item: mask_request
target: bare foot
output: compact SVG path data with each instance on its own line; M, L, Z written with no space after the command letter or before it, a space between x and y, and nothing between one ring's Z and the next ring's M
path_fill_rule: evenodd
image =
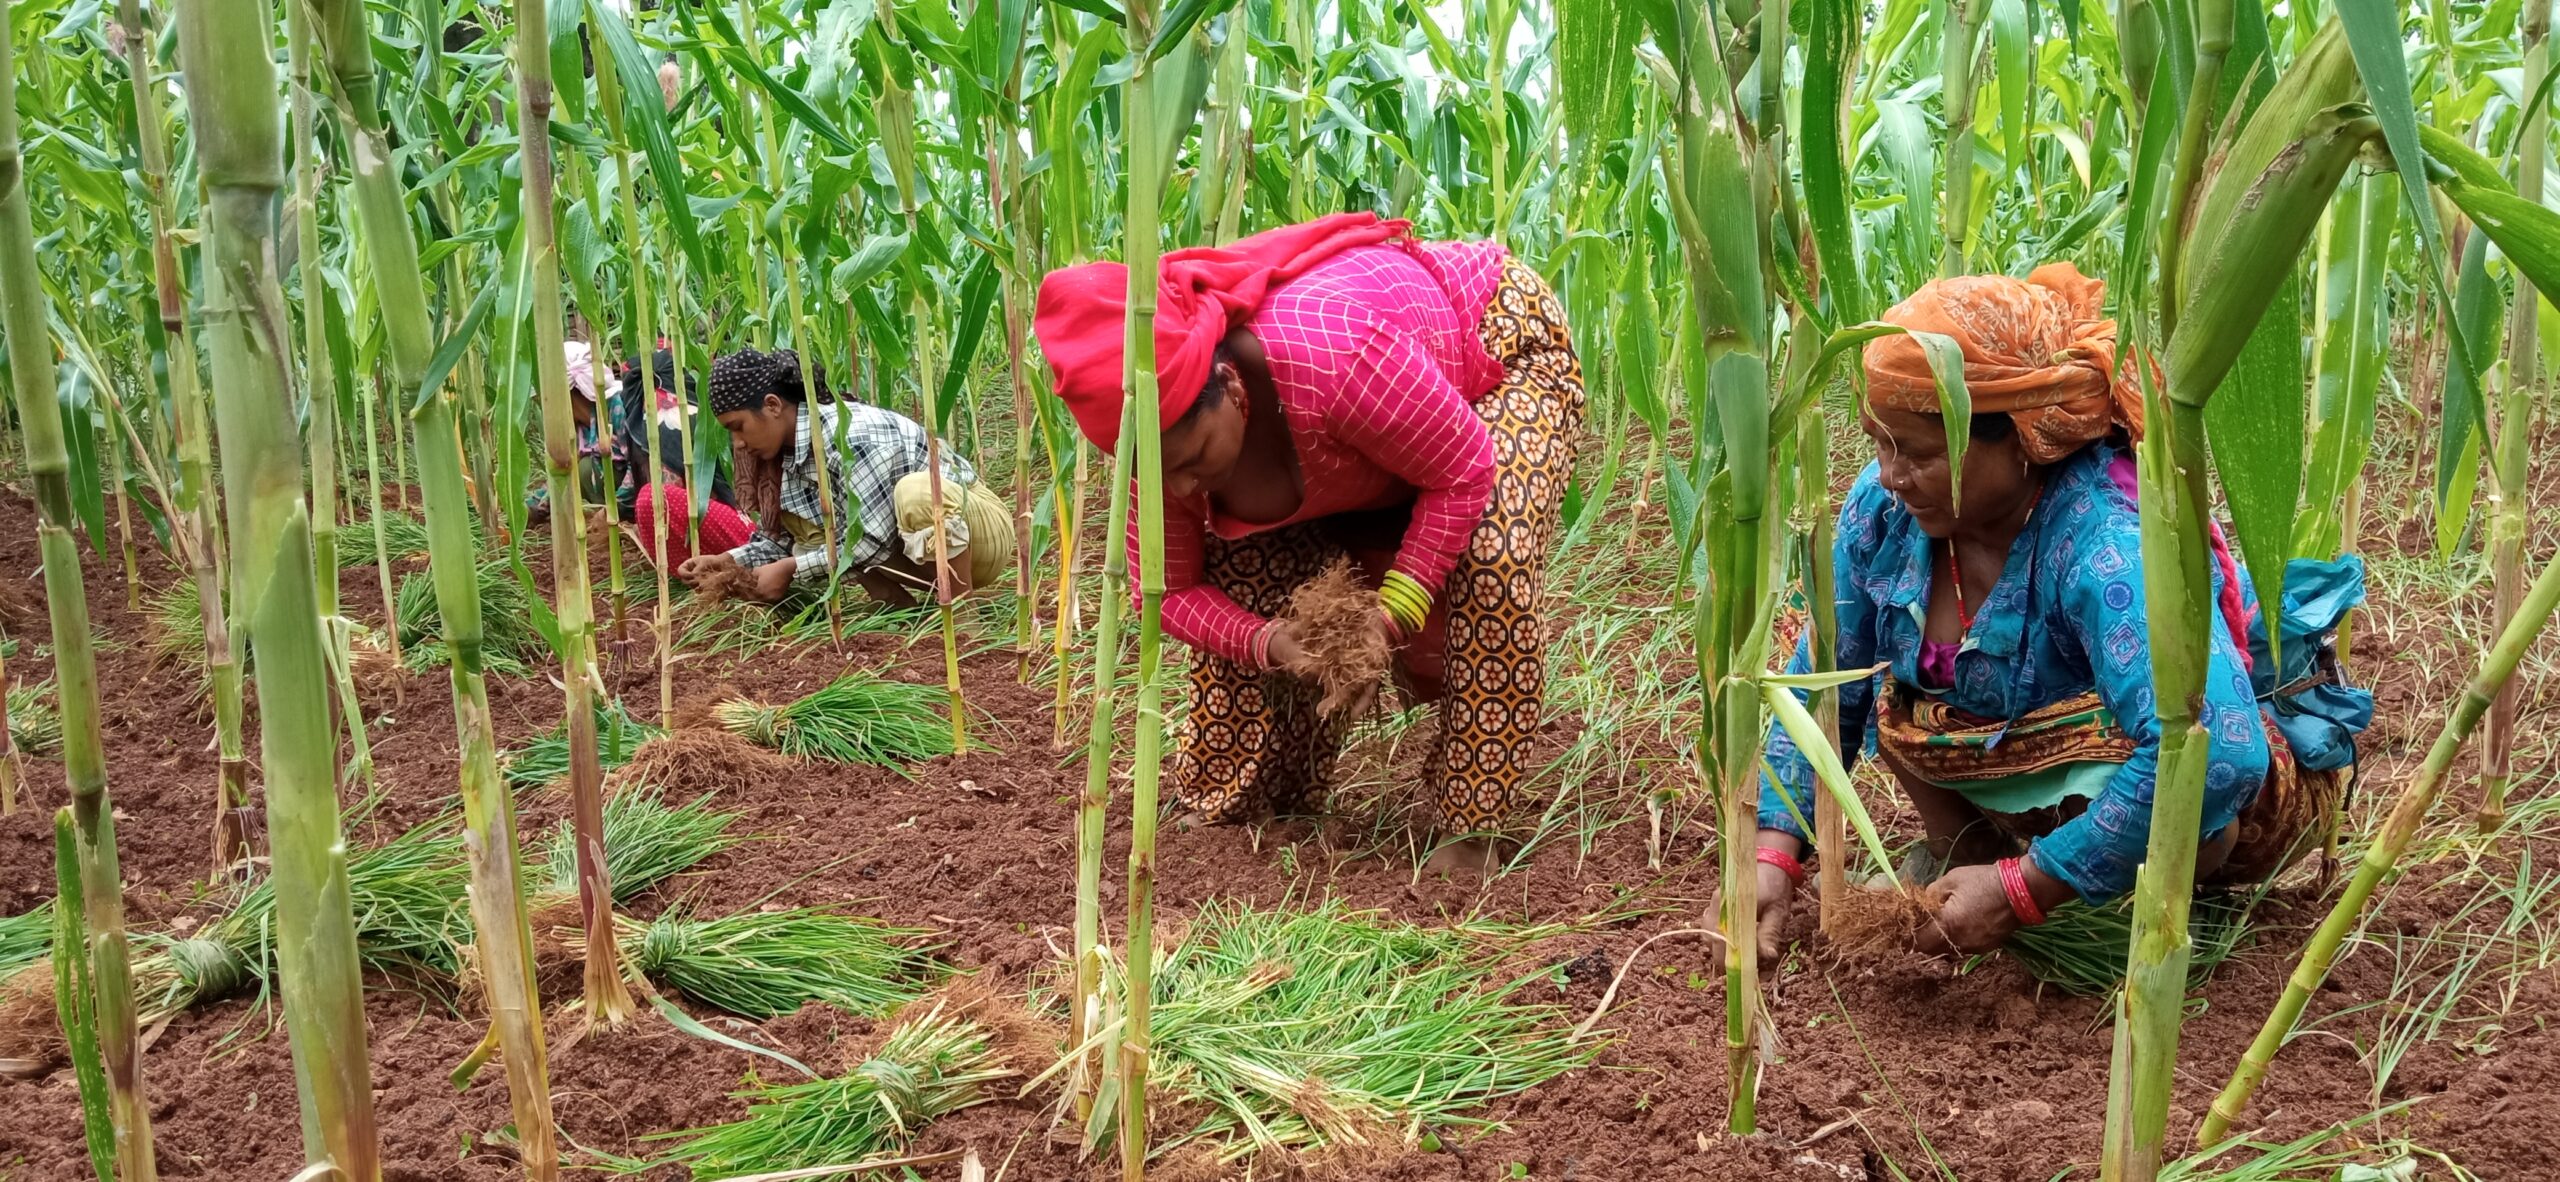
M1463 880L1471 877L1479 883L1491 874L1495 864L1495 852L1492 839L1484 837L1468 837L1449 842L1433 852L1424 864L1424 872L1455 880Z

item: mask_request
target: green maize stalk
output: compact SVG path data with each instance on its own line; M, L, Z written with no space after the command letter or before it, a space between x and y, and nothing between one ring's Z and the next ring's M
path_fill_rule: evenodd
M1123 606L1130 600L1127 548L1110 540L1113 529L1105 528L1103 587L1094 641L1094 702L1086 753L1086 786L1079 800L1077 831L1078 866L1074 928L1075 950L1075 1001L1069 1020L1069 1045L1078 1048L1079 1080L1085 1059L1084 1048L1100 1019L1102 957L1099 896L1116 725ZM1115 450L1113 473L1127 473L1133 465L1135 399L1125 408ZM1106 522L1124 522L1129 514L1130 481L1115 478L1108 501ZM1080 1115L1090 1114L1090 1089L1077 1088ZM1059 633L1063 639L1071 615L1062 599ZM1061 652L1062 679L1067 665Z
M225 613L227 565L211 462L211 430L172 232L175 219L169 189L167 132L161 106L163 89L154 83L152 52L158 41L137 0L119 0L118 21L127 30L126 59L136 111L141 174L151 207L155 290L167 348L167 373L175 421L179 480L175 489L173 523L198 590L208 680L212 688L219 765L212 821L211 864L218 869L237 865L249 852L237 811L250 804L243 732L242 675Z
M291 111L298 242L296 262L303 291L304 367L309 418L306 447L311 457L311 507L316 588L340 710L352 746L347 778L371 781L373 764L361 704L347 661L348 623L341 618L337 540L337 394L326 334L327 293L321 269L314 103L310 74L312 46L306 6L287 5L292 90Z
M1159 781L1164 725L1159 668L1162 654L1161 605L1164 589L1162 445L1154 330L1160 254L1160 194L1167 162L1156 155L1166 147L1158 123L1157 76L1149 53L1140 52L1126 90L1122 146L1128 174L1123 256L1128 266L1127 328L1124 340L1129 411L1119 447L1126 461L1113 474L1119 487L1135 483L1139 544L1139 603L1134 740L1127 885L1125 1029L1119 1057L1121 1155L1123 1182L1144 1182L1147 1153L1147 1083L1150 1067L1154 950L1153 905ZM1127 6L1129 43L1136 47L1151 46L1159 13L1154 0L1132 0Z
M14 44L9 21L0 19L0 328L5 328L22 445L39 512L38 533L64 725L64 762L77 838L76 847L102 1063L109 1081L119 1176L130 1182L146 1182L155 1177L149 1112L143 1089L114 824L103 760L95 656L75 534L76 523L52 348L21 155Z
M180 7L182 59L207 207L206 315L213 391L224 450L225 504L237 561L234 586L254 655L269 820L280 983L302 1097L306 1160L334 1162L359 1182L379 1179L379 1152L370 1086L355 925L336 795L336 738L325 693L329 683L285 336L284 304L276 266L273 212L283 181L271 53L274 31L270 8L247 0L205 0Z
M450 387L421 390L430 357L431 321L403 186L393 168L364 5L355 0L318 0L314 7L352 160L360 237L375 276L399 401L410 408L430 539L430 561L445 644L451 655L451 680L461 759L460 791L465 815L463 842L471 867L468 892L477 940L480 974L505 1062L520 1151L530 1176L544 1182L557 1175L558 1157L549 1100L542 1024L532 979L531 937L525 921L513 797L499 777L484 667L482 615L466 482L464 441Z
M2493 612L2500 625L2513 618L2523 587L2524 548L2529 522L2526 477L2537 382L2539 297L2531 279L2519 272L2509 311L2505 387L2498 412L2498 436L2491 470L2495 493L2487 531L2493 574ZM2480 833L2494 832L2505 819L2518 707L2517 691L2512 685L2499 695L2488 716L2481 768L2483 798L2475 819ZM2517 134L2517 196L2537 206L2541 204L2548 136L2544 103L2523 112ZM2522 24L2524 48L2522 92L2537 95L2549 70L2550 0L2525 0Z
M549 122L553 103L549 24L545 0L524 0L516 5L515 57L522 184L522 225L531 266L535 357L542 412L546 483L551 503L555 611L560 633L572 824L577 850L578 888L585 931L613 931L613 895L606 863L602 772L592 694L600 679L595 662L596 631L589 580L584 506L578 472L578 443L567 379ZM635 1007L624 984L614 941L593 939L585 945L583 993L590 1019L611 1027L629 1019ZM524 993L532 997L530 940L527 934Z
M1948 277L1968 273L1975 146L1975 103L1979 81L1976 74L1980 33L1991 8L1989 0L1952 0L1953 23L1943 36L1940 68L1948 142L1943 184L1945 190L1940 212L1944 248L1938 275ZM1764 87L1764 94L1776 94L1776 88Z

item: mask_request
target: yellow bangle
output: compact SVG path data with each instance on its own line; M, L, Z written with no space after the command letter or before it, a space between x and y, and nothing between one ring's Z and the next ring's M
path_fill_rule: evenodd
M1431 606L1431 596L1418 581L1402 571L1391 571L1385 576L1379 591L1380 602L1395 623L1409 635L1418 633L1425 627Z

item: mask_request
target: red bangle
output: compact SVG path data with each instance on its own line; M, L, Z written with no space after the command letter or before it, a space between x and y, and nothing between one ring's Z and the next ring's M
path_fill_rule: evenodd
M2013 857L2000 860L1997 864L2005 894L2013 913L2023 926L2037 926L2045 922L2047 917L2030 890L2025 873L2023 858Z
M1758 863L1774 866L1782 870L1794 886L1801 886L1806 876L1805 867L1797 858L1778 849L1764 846L1756 848L1755 858Z

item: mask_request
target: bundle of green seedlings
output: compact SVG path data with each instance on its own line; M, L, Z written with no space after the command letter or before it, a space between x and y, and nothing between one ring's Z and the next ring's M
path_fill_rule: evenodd
M530 661L546 650L547 644L535 626L524 586L504 560L480 565L476 570L481 600L484 666L491 672L524 674ZM402 650L402 664L414 673L450 666L451 656L441 640L442 622L431 575L422 571L401 578L395 599L396 627Z
M63 736L63 722L53 698L53 683L49 680L18 684L8 689L5 699L10 737L15 749L22 754L40 756L50 754L60 746Z
M2074 899L2056 908L2042 925L2019 928L2003 948L2032 976L2075 995L2100 996L2112 993L2124 980L2132 925L2131 896L2096 907ZM2192 906L2188 928L2192 947L2188 967L2190 987L2201 987L2238 949L2251 930L2250 918L2266 888L2247 892L2199 894Z
M646 923L624 919L620 936L624 957L643 975L694 1000L745 1017L761 1019L791 1013L815 1001L862 1016L881 1017L927 994L939 980L940 965L918 941L931 933L823 909L800 908L775 911L750 910L715 918L697 918L674 911Z
M154 664L174 668L201 666L205 658L205 640L199 588L193 578L175 580L150 597L146 606L147 622L145 652Z
M569 742L565 722L501 756L502 771L507 781L518 789L545 787L567 776L569 769ZM629 763L641 745L666 733L662 728L635 720L617 699L606 699L594 709L599 769L609 773Z
M986 1086L1013 1074L996 1050L993 1034L979 1022L949 1014L939 1006L894 1028L877 1052L839 1077L774 1086L752 1080L738 1095L749 1103L747 1117L732 1123L660 1134L655 1138L680 1142L666 1157L648 1165L682 1164L697 1178L732 1178L870 1162L903 1149L933 1120L994 1098Z
M791 756L844 763L894 766L950 753L952 741L944 689L890 680L850 671L823 688L785 705L768 705L740 698L715 706L715 718L725 728L759 745Z
M1490 1128L1478 1108L1591 1062L1601 1040L1576 1040L1559 1008L1519 1000L1521 988L1542 975L1505 980L1496 976L1504 951L1557 930L1477 925L1427 930L1330 902L1309 913L1210 904L1157 968L1153 982L1151 1095L1201 1115L1190 1127L1155 1144L1157 1155L1201 1139L1216 1143L1219 1159L1382 1141L1414 1143L1433 1130ZM1097 1147L1108 1140L1123 1096L1105 1080L1086 1135ZM1114 965L1107 988L1125 994L1125 971Z
M34 910L15 916L0 916L0 974L7 974L46 955L52 936L52 903L48 901L38 905Z
M338 530L337 549L341 569L372 565L377 559L375 531L381 534L381 556L395 563L426 556L430 547L428 531L422 519L395 509L386 509L377 516L341 525ZM474 521L475 540L479 531Z
M464 894L469 871L447 816L414 828L383 845L358 851L349 860L348 875L360 953L368 970L424 983L449 983L461 975L470 928ZM253 989L262 989L273 981L276 896L270 879L250 884L230 910L188 934L139 936L133 970L138 1011L146 1023ZM737 842L726 832L735 815L711 810L707 798L671 808L655 791L634 790L606 802L607 861L618 901L637 894ZM538 882L575 905L575 852L565 823L551 835ZM5 988L15 991L19 977L50 973L42 964L19 969ZM0 1041L31 1036L33 1032L0 1030Z
M682 805L668 806L660 789L636 785L606 797L603 812L606 872L617 907L743 840L729 832L737 814L712 809L713 794L705 793ZM552 827L544 843L542 860L528 876L527 925L536 938L538 963L551 963L572 958L578 953L583 925L574 826L565 820ZM458 903L453 922L458 944L469 941L469 910Z

